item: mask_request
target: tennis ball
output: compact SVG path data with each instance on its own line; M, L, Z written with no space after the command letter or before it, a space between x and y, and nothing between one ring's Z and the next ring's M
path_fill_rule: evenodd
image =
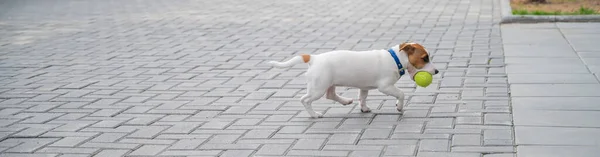
M432 75L428 72L422 71L415 73L414 79L417 85L422 86L420 87L425 87L429 86L432 82Z

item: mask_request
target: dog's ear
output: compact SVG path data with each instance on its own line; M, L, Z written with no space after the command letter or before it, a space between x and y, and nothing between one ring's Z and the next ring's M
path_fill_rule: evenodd
M411 44L404 42L406 43L402 43L400 46L400 50L405 51L408 55L412 55L410 54L414 53L414 48Z

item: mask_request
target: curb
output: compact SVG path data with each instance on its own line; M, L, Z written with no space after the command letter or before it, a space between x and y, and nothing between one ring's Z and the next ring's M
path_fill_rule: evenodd
M600 15L550 15L546 16L540 15L512 15L512 9L510 5L510 0L500 0L502 18L500 23L530 23L553 22L600 22Z

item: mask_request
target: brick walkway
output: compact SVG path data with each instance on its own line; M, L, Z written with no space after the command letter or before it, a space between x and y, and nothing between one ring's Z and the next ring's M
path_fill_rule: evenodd
M511 115L500 33L498 2L487 0L408 0L404 1L328 0L309 1L299 0L232 1L212 0L199 1L181 0L176 1L158 0L133 1L111 0L14 0L0 2L0 156L194 156L333 156L512 157L514 153ZM345 107L323 98L313 104L315 109L326 114L320 119L311 119L297 99L305 93L304 64L288 69L274 69L264 63L269 60L282 60L300 53L319 53L334 49L350 49L354 50L383 49L407 40L422 43L429 49L441 74L429 88L418 88L406 77L397 84L407 95L406 113L400 116L394 107L395 99L372 90L367 101L374 113L362 114L357 103ZM342 95L357 99L357 89L337 88Z

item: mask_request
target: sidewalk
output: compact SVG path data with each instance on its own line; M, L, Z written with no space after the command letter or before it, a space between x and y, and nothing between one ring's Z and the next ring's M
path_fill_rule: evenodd
M221 157L288 156L505 157L513 157L515 153L507 80L505 72L501 38L499 1L481 0L456 1L442 0L371 1L367 0L309 0L271 1L239 0L234 3L218 0L195 1L191 0L172 1L162 0L130 1L80 0L14 0L3 1L0 8L0 156L109 156L217 156ZM284 69L276 69L264 63L273 60L282 60L303 53L316 54L335 49L358 50L385 49L408 40L421 43L431 52L432 60L441 73L435 76L434 83L427 88L419 88L406 76L396 85L406 92L406 109L403 116L395 110L395 98L370 90L367 102L373 113L361 113L358 103L344 106L323 98L313 104L314 109L325 114L323 119L311 119L298 99L306 92L305 65ZM345 97L358 98L357 89L339 88L335 90Z
M544 24L512 24L502 25L502 34L504 46L506 69L510 86L514 126L518 157L594 157L600 155L600 84L598 80L600 71L600 23L546 23Z

